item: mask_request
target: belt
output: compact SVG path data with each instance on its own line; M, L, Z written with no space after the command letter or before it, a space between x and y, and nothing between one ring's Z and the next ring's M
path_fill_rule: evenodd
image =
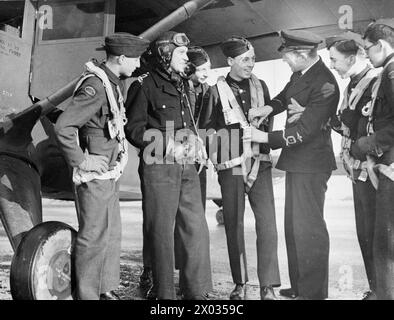
M240 165L246 160L244 157L240 156L240 157L235 158L216 165L215 166L216 171L220 171L235 167ZM272 164L272 158L271 154L259 154L258 156L254 157L255 161L260 161L271 162Z
M99 128L94 128L88 127L90 128L85 127L80 129L80 134L84 136L89 135L99 137L106 137L110 139L110 137L107 129Z

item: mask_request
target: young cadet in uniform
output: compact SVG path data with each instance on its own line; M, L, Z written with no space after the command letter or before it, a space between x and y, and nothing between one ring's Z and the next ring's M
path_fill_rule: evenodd
M273 109L273 116L286 110L288 115L285 129L268 133L263 132L252 127L252 141L267 143L274 149L283 148L276 167L286 172L285 221L285 232L291 288L279 290L281 295L303 299L324 299L328 297L329 237L323 213L327 183L332 171L336 169L336 164L331 141L331 131L327 126L329 118L335 115L339 97L339 90L334 76L324 64L317 53L317 46L324 40L309 32L303 31L281 31L281 38L283 43L279 50L282 54L284 62L288 63L293 73L289 82L278 96L271 101L270 107L265 107L260 111L265 114ZM304 112L298 117L295 112L304 108Z
M270 102L270 98L267 86L252 73L255 62L255 56L254 49L248 40L238 37L233 37L222 43L221 47L231 69L226 78L220 77L216 86L210 88L209 93L204 100L202 114L202 127L215 130L218 138L218 162L215 166L218 174L223 203L223 213L231 271L233 280L236 285L229 298L233 300L240 300L244 299L248 279L244 232L245 191L247 193L256 221L258 269L258 275L260 286L261 300L276 300L273 287L280 285L277 250L277 233L271 170L272 164L268 145L252 144L249 138L242 134L242 130L253 122L255 126L259 125L253 115L254 109ZM268 131L268 124L264 123L261 128ZM214 151L210 146L209 154L212 155Z
M383 67L382 71L374 85L372 92L373 102L369 112L369 119L367 131L368 135L359 138L352 146L351 152L357 157L371 156L376 162L376 168L378 172L378 187L376 193L376 211L373 253L373 257L376 274L376 293L377 299L394 300L394 180L394 72L394 19L382 19L369 26L364 34L365 44L365 49L374 67Z
M178 228L180 245L182 256L179 267L180 271L180 287L185 299L204 299L207 292L211 291L212 287L209 248L209 232L203 209L198 175L195 165L196 158L195 153L196 127L193 121L193 116L188 95L187 80L182 77L188 62L187 52L189 41L185 34L170 31L164 33L149 46L156 63L142 82L135 81L129 89L126 105L128 122L125 128L127 140L141 150L142 174L145 202L146 239L150 242L151 265L153 276L153 289L158 299L175 299L173 275L174 271L174 227ZM178 137L184 134L187 139L182 143Z
M341 156L344 167L353 183L353 193L357 234L367 276L370 290L364 293L363 300L370 300L375 299L376 277L373 262L373 245L375 222L376 191L372 181L376 180L376 174L370 170L368 175L368 165L366 157L355 158L351 152L351 145L359 138L367 135L368 111L371 106L371 89L379 72L368 64L367 56L363 48L364 42L361 35L349 31L340 35L327 38L326 44L330 54L331 68L335 69L342 78L350 78L350 81L344 92L344 97L339 114L331 119L331 127L342 135L342 145Z
M87 70L76 87L72 101L65 111L58 118L55 129L59 146L65 155L67 161L73 169L73 180L76 186L79 228L74 250L75 258L76 288L77 298L84 300L114 300L119 299L113 291L118 288L119 282L121 227L119 201L119 178L127 161L127 144L123 129L125 117L123 102L121 77L130 77L133 71L139 67L139 57L149 44L147 40L125 33L119 33L105 38L106 61L100 64L91 61L86 64Z

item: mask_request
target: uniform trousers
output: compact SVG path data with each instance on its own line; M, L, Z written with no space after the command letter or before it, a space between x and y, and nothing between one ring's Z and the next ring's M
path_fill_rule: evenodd
M182 253L181 246L179 238L181 238L180 237L178 225L177 223L175 227L174 239L175 261L175 269L179 270L180 260L181 258L182 260ZM199 182L201 193L201 199L203 207L205 214L206 204L206 167L203 167L203 168L199 174ZM198 170L199 166L200 165L196 165L196 169Z
M151 243L148 241L146 227L146 200L144 194L145 191L143 175L143 163L144 161L142 157L140 157L139 165L138 170L140 181L140 185L142 197L142 203L143 223L142 225L143 243L142 253L143 257L143 264L144 268L151 268Z
M251 207L255 217L257 256L257 269L260 286L279 286L280 284L277 249L277 232L273 191L271 167L262 162L260 166L257 178L248 194ZM237 174L237 168L223 170L218 172L219 180L223 202L223 215L226 234L228 251L233 282L237 284L245 284L248 280L247 263L245 247L244 228L245 196L245 187L242 175Z
M141 183L142 200L143 222L143 266L150 268L151 266L150 244L147 238L146 230L145 213L146 210L145 207L144 189L142 175L142 164L141 166L142 161L140 159L140 164L138 169ZM201 171L199 175L199 179L201 192L201 198L204 211L205 213L206 203L206 168L204 167ZM179 235L178 230L176 227L174 236L175 258L175 268L179 269L178 259L181 259L181 251L178 247L178 241ZM195 167L198 168L198 166Z
M355 217L357 236L363 259L370 290L375 292L376 286L376 274L373 259L373 244L375 227L376 207L376 191L369 179L365 182L357 180L355 184L353 184L353 193L355 213Z
M376 218L374 238L373 255L374 263L376 270L376 295L379 300L394 300L394 182L382 174L379 174L379 184L376 195Z
M292 288L297 295L311 299L324 299L328 297L329 245L329 237L324 217L324 207L325 193L327 189L327 181L332 173L300 173L286 172L285 218L285 235L287 251L290 282Z
M74 250L75 258L76 288L78 298L82 300L98 300L101 293L117 289L119 285L120 273L121 227L121 222L119 202L119 183L112 179L108 180L94 180L80 185L76 187L79 209L78 217L79 227Z
M153 277L153 282L158 299L175 299L174 282L173 278L174 270L174 229L178 228L179 240L179 248L182 258L179 262L179 276L180 288L185 297L192 297L207 293L212 290L211 271L209 249L209 232L201 200L201 194L198 175L195 166L191 164L143 164L142 173L145 203L145 230L147 234L146 240L150 243L151 262Z

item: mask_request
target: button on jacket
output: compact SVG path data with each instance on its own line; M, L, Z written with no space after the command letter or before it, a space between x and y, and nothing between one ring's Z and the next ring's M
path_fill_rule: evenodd
M169 77L165 74L152 69L147 77L144 78L142 82L137 81L133 82L129 90L125 106L128 122L125 128L126 137L132 145L138 148L143 149L152 142L144 140L144 135L148 129L157 129L164 133L166 130L166 125L170 125L170 128L174 128L175 132L180 129L189 129L194 131L193 124L188 105L190 99L188 96L188 101L182 98L181 92L177 89L174 83L169 81ZM183 85L187 88L187 81L183 81Z

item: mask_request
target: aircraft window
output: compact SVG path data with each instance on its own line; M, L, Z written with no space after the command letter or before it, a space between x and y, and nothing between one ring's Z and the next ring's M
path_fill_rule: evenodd
M52 5L52 13L50 17L46 11L48 18L52 18L51 23L47 21L43 23L42 40L58 40L65 39L86 38L103 36L104 32L104 19L105 1L99 1L97 2L60 3L56 3Z
M22 26L24 9L24 1L0 1L0 30L4 31L15 36L20 37L21 35Z

